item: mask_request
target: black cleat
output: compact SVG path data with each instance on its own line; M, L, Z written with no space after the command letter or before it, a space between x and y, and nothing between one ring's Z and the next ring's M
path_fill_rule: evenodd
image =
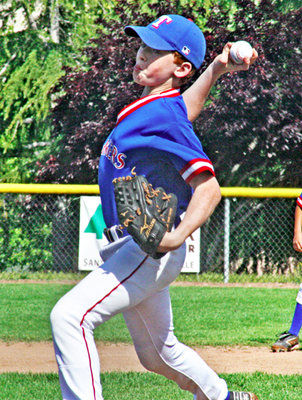
M271 347L272 351L275 352L287 352L295 350L299 348L299 337L291 334L288 331L281 333L278 339Z

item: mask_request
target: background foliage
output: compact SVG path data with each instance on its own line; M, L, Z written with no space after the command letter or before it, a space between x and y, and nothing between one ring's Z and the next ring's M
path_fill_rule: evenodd
M42 0L26 2L19 0L13 0L0 3L0 37L1 41L0 52L0 151L1 155L0 164L0 182L28 182L33 181L36 171L36 161L49 151L49 146L54 137L50 135L53 126L50 115L55 97L51 90L57 82L65 73L63 66L85 69L86 61L83 57L81 50L96 33L98 26L95 22L96 18L100 18L110 9L111 1L87 0L83 1L73 0Z
M212 97L195 125L196 130L216 166L217 173L222 185L269 185L295 186L301 183L301 165L299 161L301 142L301 82L297 77L301 64L299 49L301 33L301 9L297 1L264 0L259 3L247 0L194 0L163 1L145 0L118 1L112 0L40 0L33 2L11 0L2 2L0 9L1 42L0 51L0 182L31 182L37 175L40 182L96 182L96 170L101 146L113 125L119 109L140 94L139 89L131 84L131 73L136 44L122 33L126 23L146 24L162 13L178 13L193 18L207 35L208 51L203 70L221 49L225 41L243 38L251 41L260 53L260 59L250 72L224 76L212 93Z
M119 110L140 95L140 88L132 83L132 70L138 42L122 33L126 24L144 25L160 14L176 13L193 18L205 33L208 49L201 73L222 49L225 42L243 39L250 41L259 52L259 59L249 72L224 75L212 91L204 110L193 125L215 167L217 176L221 186L302 186L301 150L302 146L301 121L301 9L297 1L206 0L202 1L106 0L39 0L35 2L12 0L0 4L0 182L33 182L96 183L99 157L103 143L113 127ZM32 270L47 268L54 258L53 248L58 248L56 243L63 242L63 235L58 239L58 231L66 233L66 219L55 218L62 212L59 199L51 213L55 219L54 227L46 228L44 221L38 218L38 207L29 201L20 200L11 211L4 207L0 218L1 246L5 251L0 258L1 269L16 268L26 269L30 257ZM233 243L242 243L242 237L253 237L252 242L244 244L253 250L253 260L247 259L238 267L236 257L234 263L240 272L252 267L251 272L256 272L256 266L264 253L258 239L269 248L267 264L277 261L269 255L275 248L279 232L267 239L269 211L264 219L259 217L259 208L256 203L247 211L258 219L252 230L245 222L244 216L239 217ZM20 231L18 218L21 208L31 211L37 225L34 234L30 223ZM27 241L22 239L26 235L35 237L35 244L30 251ZM216 265L219 256L210 254L205 257ZM38 261L44 247L45 264L40 267ZM281 219L285 211L281 209L276 212ZM217 241L222 239L217 231ZM28 216L30 212L20 213Z
M295 186L301 182L301 147L302 143L300 114L301 110L301 82L298 78L301 65L299 42L301 35L301 9L282 14L270 0L263 0L257 6L251 0L239 0L233 8L226 9L224 4L210 5L206 8L198 2L191 2L185 8L178 2L166 2L150 4L146 13L138 9L138 2L120 1L114 9L115 19L102 20L104 32L92 41L94 45L84 49L90 68L86 71L69 71L55 88L55 92L64 92L53 111L53 137L63 137L52 150L52 155L39 167L38 180L45 182L95 182L100 150L106 137L114 125L117 113L125 105L140 95L140 89L131 82L131 75L137 44L123 34L123 27L127 24L145 24L154 18L154 14L181 13L185 16L207 16L206 20L196 18L205 33L208 49L203 71L222 49L224 43L242 38L251 42L259 52L259 61L247 72L223 75L200 117L195 123L196 132L200 136L206 150L214 162L220 183L224 186L232 185ZM119 16L123 16L121 24Z

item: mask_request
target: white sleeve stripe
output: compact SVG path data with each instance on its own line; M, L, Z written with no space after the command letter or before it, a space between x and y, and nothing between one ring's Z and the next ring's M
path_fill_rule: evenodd
M214 174L214 169L212 163L210 162L198 161L193 164L189 166L189 168L185 170L182 174L182 178L185 180L187 180L195 171L199 169L204 168L210 169Z
M301 196L297 198L297 203L302 209L302 200Z

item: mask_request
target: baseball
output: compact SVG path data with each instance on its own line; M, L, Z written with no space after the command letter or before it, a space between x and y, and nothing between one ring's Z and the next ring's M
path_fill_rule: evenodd
M245 57L252 57L253 51L252 46L246 41L242 40L236 42L232 44L230 51L231 60L237 64L242 64Z

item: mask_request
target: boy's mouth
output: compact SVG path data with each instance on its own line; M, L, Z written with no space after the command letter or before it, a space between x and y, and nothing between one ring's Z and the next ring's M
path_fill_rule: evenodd
M141 71L142 69L140 66L136 65L134 67L134 71L137 72Z

